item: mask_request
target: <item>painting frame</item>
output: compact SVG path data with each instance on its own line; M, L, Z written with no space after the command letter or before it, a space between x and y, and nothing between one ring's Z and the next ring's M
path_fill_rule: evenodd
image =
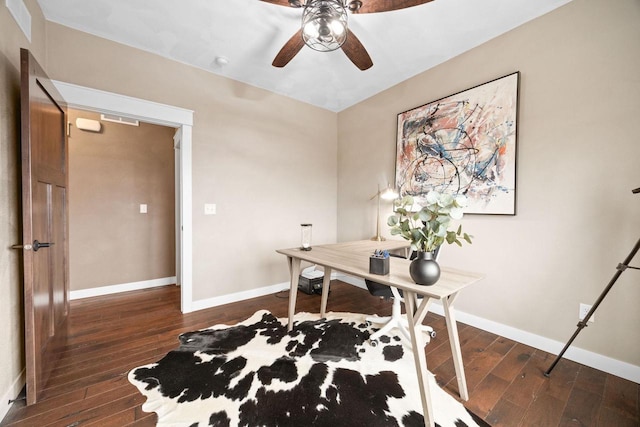
M517 71L397 114L395 185L401 196L412 195L418 205L423 205L428 192L432 190L453 195L464 194L468 202L465 214L516 215L516 191L518 108L520 72Z

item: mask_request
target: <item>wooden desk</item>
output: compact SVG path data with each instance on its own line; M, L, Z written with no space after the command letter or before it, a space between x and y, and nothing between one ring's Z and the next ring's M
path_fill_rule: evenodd
M482 279L482 275L449 268L441 267L441 276L438 282L431 286L416 285L409 275L409 260L391 257L390 262L390 273L384 276L369 274L369 257L375 249L393 250L407 248L408 241L358 241L326 245L314 246L311 251L304 251L298 248L276 250L287 257L291 276L289 300L288 329L292 329L296 303L301 261L307 261L324 267L324 274L320 313L321 318L325 315L332 271L336 270L347 274L376 281L403 290L418 380L420 387L425 426L434 426L434 422L423 338L419 328L428 312L429 306L433 300L442 300L460 396L464 400L469 400L453 306L460 290ZM422 301L417 305L417 296L422 296Z

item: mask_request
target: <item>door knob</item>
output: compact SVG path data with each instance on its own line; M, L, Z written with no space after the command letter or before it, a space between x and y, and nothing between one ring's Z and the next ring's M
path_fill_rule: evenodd
M39 240L34 240L33 245L32 244L34 252L38 251L40 248L44 248L52 246L55 243L47 243L37 241Z
M14 249L32 250L32 248L34 252L39 250L41 248L49 247L53 245L54 245L54 243L44 242L39 242L38 240L34 240L33 244L21 245L12 245L11 248Z

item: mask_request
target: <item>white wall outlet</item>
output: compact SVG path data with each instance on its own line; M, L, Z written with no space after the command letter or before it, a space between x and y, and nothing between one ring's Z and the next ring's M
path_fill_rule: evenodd
M585 303L580 303L579 310L579 320L582 321L586 316L591 309L593 305L583 304ZM595 321L595 316L594 314L590 317L589 322L592 323Z
M146 214L148 211L147 204L140 204L140 213Z
M215 215L216 213L216 204L205 204L204 207L204 214L207 215Z

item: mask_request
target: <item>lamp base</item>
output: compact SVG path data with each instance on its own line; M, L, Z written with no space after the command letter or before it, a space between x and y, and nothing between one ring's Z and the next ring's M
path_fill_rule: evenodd
M387 240L383 237L379 235L377 236L375 236L370 239L370 240L375 241L383 241Z

